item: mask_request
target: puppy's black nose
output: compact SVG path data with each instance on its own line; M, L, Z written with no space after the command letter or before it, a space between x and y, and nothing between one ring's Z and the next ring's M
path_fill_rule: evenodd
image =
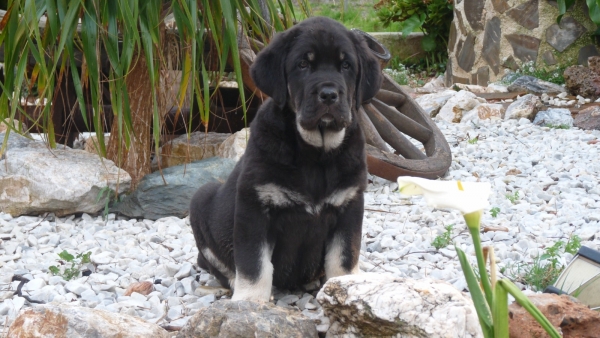
M330 105L336 103L338 99L338 91L333 87L329 86L325 86L320 90L319 95L319 101L325 104Z

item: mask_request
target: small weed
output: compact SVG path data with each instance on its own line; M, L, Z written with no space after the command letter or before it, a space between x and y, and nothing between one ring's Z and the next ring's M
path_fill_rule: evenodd
M50 272L54 275L61 276L64 280L68 281L79 276L82 265L92 262L90 261L91 251L84 254L78 254L74 256L65 250L64 250L58 254L61 259L65 261L60 263L66 265L70 264L70 267L65 266L64 270L61 273L61 269L57 266L50 266L49 268Z
M515 204L519 199L519 193L520 192L516 191L512 194L506 194L506 198L513 204Z
M559 259L562 254L567 253L575 254L581 246L579 237L575 235L569 238L566 244L562 241L557 241L551 246L546 248L543 254L535 258L531 264L518 263L515 265L501 270L502 273L508 273L513 280L519 281L531 286L536 291L542 291L548 286L553 284L565 267L559 263Z
M564 70L568 67L562 65L557 67L556 69L551 70L545 69L547 68L536 67L533 61L522 64L521 66L516 72L517 74L524 75L529 75L545 81L546 81L561 85L565 83L565 80L563 76Z
M496 218L498 215L500 211L500 208L498 207L493 207L490 211L492 217Z
M471 144L476 144L478 142L479 138L478 136L477 136L473 138L468 140L468 143Z
M104 199L104 208L102 214L104 220L105 220L109 212L109 205L111 201L111 194L113 191L110 187L106 186L99 191L97 197L96 202L98 202Z
M433 246L438 250L442 248L446 247L451 243L452 239L452 237L451 237L454 225L452 224L445 227L445 232L440 235L436 236L434 240L432 242L432 246Z
M544 126L554 129L570 129L571 127L569 125L565 124L547 124Z

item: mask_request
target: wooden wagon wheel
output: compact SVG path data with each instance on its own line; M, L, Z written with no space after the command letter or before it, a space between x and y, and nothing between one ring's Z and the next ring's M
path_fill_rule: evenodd
M366 137L368 170L372 174L395 182L398 176L415 176L433 179L443 176L450 166L452 158L450 148L444 136L436 125L417 103L388 75L383 73L384 78L381 89L373 99L364 103L359 109L359 122ZM389 61L391 56L387 48L370 35L359 30L353 29L355 33L363 35L375 56L380 60L381 68ZM253 84L247 71L255 55L249 44L241 42L240 47L242 64L246 63L244 78L245 85L252 89L258 90ZM414 143L420 143L424 149L417 147ZM412 143L411 138L417 142ZM389 149L388 145L394 149Z

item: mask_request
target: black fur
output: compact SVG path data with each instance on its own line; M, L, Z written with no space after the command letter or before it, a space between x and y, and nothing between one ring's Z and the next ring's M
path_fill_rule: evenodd
M357 108L360 103L373 97L380 87L381 75L378 63L360 36L349 31L333 20L318 17L309 19L280 34L260 53L251 69L252 78L260 89L272 98L264 103L251 125L251 132L246 151L225 184L209 184L200 188L191 201L190 220L199 251L198 264L216 276L226 287L232 274L221 271L202 254L203 248L209 248L231 272L237 272L256 281L261 273L261 247L266 242L273 251L271 261L274 267L273 285L282 288L293 288L323 276L325 253L335 235L344 243L340 259L343 270L350 271L358 264L363 213L363 194L366 184L365 140L357 121ZM299 202L284 206L277 206L261 201L256 188L268 184L275 184L303 197L309 203L318 204L333 194L347 188L356 187L357 194L340 206L325 204L320 210L309 213L305 204ZM298 124L307 130L316 131L323 135L345 129L343 141L336 147L315 146L306 142L300 134Z

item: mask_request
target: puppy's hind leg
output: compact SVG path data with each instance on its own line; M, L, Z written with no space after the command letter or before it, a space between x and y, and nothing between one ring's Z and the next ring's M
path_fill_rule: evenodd
M214 243L209 222L213 209L213 204L217 191L221 185L217 183L210 183L201 187L192 198L190 208L190 222L193 232L196 244L199 252L197 262L199 267L207 271L218 279L221 284L226 287L231 287L230 282L235 277L233 272L220 260L215 255L211 249L209 243Z

